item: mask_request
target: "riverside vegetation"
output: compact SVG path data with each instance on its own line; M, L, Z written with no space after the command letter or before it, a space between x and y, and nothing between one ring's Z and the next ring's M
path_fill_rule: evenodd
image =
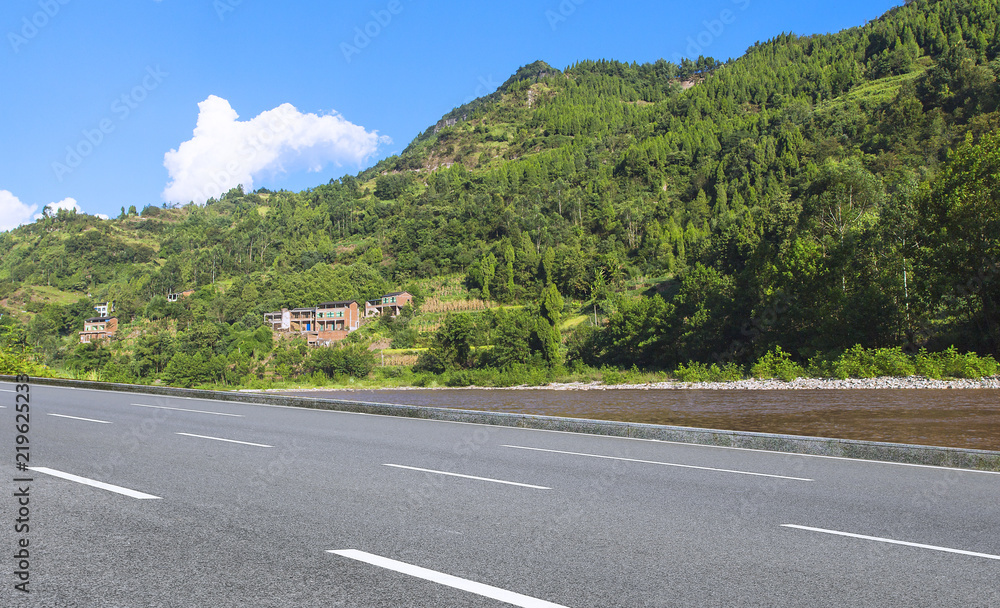
M1000 6L985 0L914 0L865 25L827 36L780 35L751 47L743 57L723 63L710 58L644 64L586 60L561 71L540 61L522 68L494 93L452 111L416 138L405 151L365 171L299 193L233 190L205 205L129 207L111 221L62 211L0 236L0 317L3 372L43 364L51 373L113 381L241 387L299 384L416 385L503 385L601 379L611 383L670 375L686 380L760 377L904 375L975 377L994 375L1000 346ZM302 341L279 339L262 325L264 312L334 300L368 299L401 288L417 295L417 305L399 318L369 323L339 347L311 350ZM96 302L114 301L119 335L107 345L79 344L76 335ZM171 304L165 294L193 288L192 296ZM373 355L369 344L393 347Z

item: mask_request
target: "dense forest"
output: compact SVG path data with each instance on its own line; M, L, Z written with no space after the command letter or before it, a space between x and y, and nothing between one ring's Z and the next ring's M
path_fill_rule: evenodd
M492 94L455 109L415 139L406 150L367 170L299 193L235 189L204 206L130 208L111 221L62 211L0 236L0 324L7 348L31 350L36 360L57 369L121 380L235 384L308 376L367 375L375 365L370 343L419 354L414 371L476 381L475 370L576 369L683 370L712 363L739 376L773 360L819 373L858 347L917 362L921 352L1000 354L1000 6L995 0L914 0L861 27L825 36L780 35L725 63L709 58L647 64L584 60L561 71L539 61L520 70ZM300 342L276 339L263 325L263 312L336 300L365 299L405 288L420 304L399 318L371 324L334 352L311 352ZM78 345L76 335L95 302L112 301L126 330L108 346ZM166 294L189 289L196 295L168 304ZM461 303L488 302L485 312Z

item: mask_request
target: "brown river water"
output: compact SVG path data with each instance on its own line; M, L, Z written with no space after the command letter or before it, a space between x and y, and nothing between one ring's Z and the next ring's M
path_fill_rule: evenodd
M1000 390L783 390L773 391L733 390L544 390L422 389L409 390L310 391L293 394L311 397L450 408L633 422L703 428L773 433L991 450L1000 450Z

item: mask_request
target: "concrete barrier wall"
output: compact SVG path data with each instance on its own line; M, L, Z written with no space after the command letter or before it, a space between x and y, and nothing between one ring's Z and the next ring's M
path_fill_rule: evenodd
M1000 471L1000 452L826 438L666 426L658 425L452 409L313 398L262 393L233 392L118 384L62 379L32 378L31 382L38 385L204 399L372 414L589 434L804 454L993 471ZM0 380L13 382L12 376L0 376Z

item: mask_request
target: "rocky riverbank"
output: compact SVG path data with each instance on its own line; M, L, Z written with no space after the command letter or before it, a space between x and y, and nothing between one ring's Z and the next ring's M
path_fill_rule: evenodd
M309 389L295 389L274 390L265 392L281 392L292 390L296 392L315 391L391 390L395 391L416 390L536 390L541 389L567 391L614 390L754 390L758 391L779 390L872 390L933 389L938 390L957 389L964 390L987 389L1000 389L1000 377L984 378L980 380L957 379L935 380L922 377L899 378L895 377L866 379L844 379L800 378L790 382L774 379L751 379L729 382L684 383L675 381L637 384L621 384L609 385L598 382L555 383L542 386L522 386L502 388L488 387L435 387L427 388L421 387L351 388L333 387Z
M957 379L943 380L936 380L920 377L899 378L891 377L866 379L834 379L800 378L790 382L774 379L752 379L729 382L712 382L696 383L666 382L643 384L604 385L599 383L578 384L554 384L544 387L557 390L610 390L621 389L644 390L834 390L857 389L865 390L884 389L1000 389L1000 377L985 378L980 380Z

